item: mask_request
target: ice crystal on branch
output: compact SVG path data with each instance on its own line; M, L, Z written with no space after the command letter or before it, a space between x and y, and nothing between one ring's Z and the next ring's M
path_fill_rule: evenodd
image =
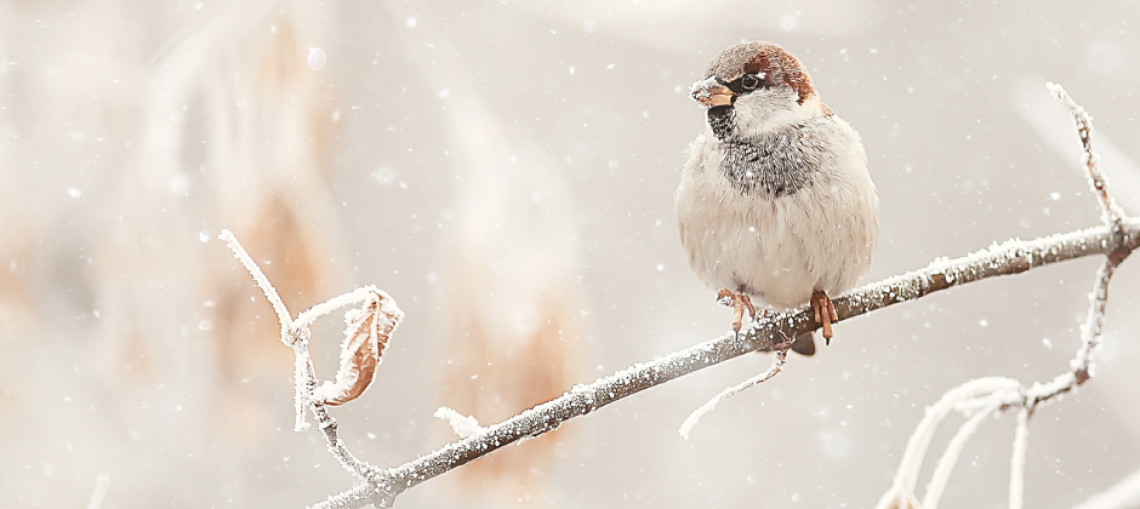
M477 420L472 416L465 416L450 407L440 407L433 415L437 418L446 421L460 438L466 438L479 433L486 431L487 428L480 426Z

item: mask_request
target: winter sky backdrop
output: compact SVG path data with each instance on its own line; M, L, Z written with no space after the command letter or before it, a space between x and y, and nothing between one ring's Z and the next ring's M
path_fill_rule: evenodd
M580 382L722 334L730 316L690 272L677 237L672 201L686 147L701 128L702 114L685 93L717 51L744 38L775 41L805 62L825 102L861 132L882 202L881 240L868 282L1016 237L1028 238L1098 225L1098 205L1087 189L1068 113L1048 96L1043 82L1058 81L1095 116L1095 144L1117 197L1132 215L1140 211L1140 95L1139 2L928 3L868 1L635 1L529 2L0 0L0 473L0 507L83 507L101 473L111 478L104 507L302 507L355 483L327 454L317 433L292 433L291 355L276 340L272 311L215 235L229 227L264 266L294 312L365 283L387 290L407 314L368 393L334 412L353 452L384 467L399 464L454 438L432 414L445 403L489 423ZM747 356L628 399L566 426L558 440L527 442L465 475L450 474L402 495L399 507L868 507L879 499L925 406L955 384L984 374L1045 381L1068 367L1098 261L1085 259L961 288L841 323L833 343L811 360L793 356L782 375L723 404L682 441L676 430L688 413L723 388L767 368L766 356ZM1039 411L1030 424L1027 506L1070 507L1140 468L1139 370L1140 264L1125 263L1113 282L1105 340L1095 378L1077 393ZM984 423L949 484L946 506L1004 506L1014 417ZM332 377L342 322L327 320L313 341L322 377ZM324 66L309 64L313 48L325 53Z

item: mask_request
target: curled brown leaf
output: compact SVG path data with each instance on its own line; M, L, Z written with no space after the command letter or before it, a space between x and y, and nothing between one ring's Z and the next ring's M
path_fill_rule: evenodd
M384 350L392 333L403 318L404 314L396 305L394 300L384 292L373 287L369 296L359 308L350 310L345 313L346 328L344 341L341 346L340 365L334 382L325 382L314 394L314 399L323 404L333 406L344 404L359 397L372 382Z

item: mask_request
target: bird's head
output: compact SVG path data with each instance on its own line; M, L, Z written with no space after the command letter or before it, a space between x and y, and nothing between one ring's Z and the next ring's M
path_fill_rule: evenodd
M768 130L832 113L820 101L810 77L799 61L779 46L768 42L753 41L730 46L713 59L702 80L696 82L690 88L691 97L707 110L709 126L719 140L746 139L759 135Z

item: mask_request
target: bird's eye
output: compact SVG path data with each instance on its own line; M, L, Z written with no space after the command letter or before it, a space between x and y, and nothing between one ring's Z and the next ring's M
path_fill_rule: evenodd
M747 74L741 77L741 85L743 89L748 90L753 90L757 88L760 84L760 80L758 76L754 74Z

